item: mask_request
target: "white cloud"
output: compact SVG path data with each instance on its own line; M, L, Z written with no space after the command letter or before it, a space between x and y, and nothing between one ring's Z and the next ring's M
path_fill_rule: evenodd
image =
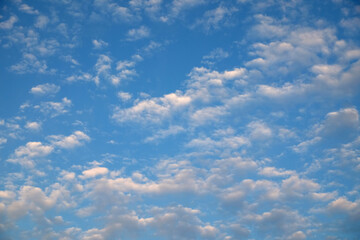
M296 211L289 210L285 209L275 208L268 212L265 212L259 215L248 215L243 218L248 219L254 223L257 229L261 232L266 235L272 233L276 236L278 236L282 239L290 238L294 233L300 231L305 228L309 225L309 220L301 215Z
M360 202L358 198L354 201L349 200L344 196L342 196L329 203L326 208L320 211L324 210L333 219L340 219L336 221L336 230L347 234L355 234L354 237L358 232L360 226L359 222L360 206Z
M84 174L79 177L83 179L89 178L91 178L101 175L105 175L110 171L107 168L103 167L98 167L94 168L91 168L93 169L86 170L81 173Z
M308 148L308 147L313 145L321 141L323 139L320 137L315 137L309 140L304 141L295 146L292 147L293 150L298 153L305 152Z
M67 55L62 58L67 62L71 63L71 64L79 66L81 64L70 55Z
M190 166L186 165L172 164L166 162L162 168L157 170L157 180L150 180L144 176L140 180L138 174L131 177L121 177L110 179L105 177L86 183L86 189L91 189L90 195L97 198L105 194L111 195L117 193L125 194L123 193L159 195L178 193L194 193L199 194L207 191L204 181L196 177L196 170ZM93 171L91 171L87 174L96 174L100 172L105 174L105 169L97 169ZM163 169L165 173L161 171ZM111 199L105 200L110 201Z
M150 29L144 26L142 26L136 29L130 29L127 34L127 38L129 41L133 41L138 40L144 38L146 38L150 36Z
M160 17L159 16L161 9L162 11L162 6L163 0L130 0L129 3L131 6L137 10L140 9L144 9L147 14L153 19L155 20L159 20Z
M319 193L315 193L315 192L311 194L311 196L314 200L321 201L328 201L333 199L337 196L337 192L336 191L334 192L329 192Z
M330 54L330 49L333 48L337 40L333 29L327 28L322 29L300 28L292 30L285 30L285 28L281 30L284 31L280 34L285 36L281 38L282 39L273 41L267 44L261 43L257 43L253 44L253 51L249 53L256 57L245 64L247 67L259 69L267 75L272 76L292 74L303 71L304 68L310 67L320 62L319 54L326 55Z
M133 237L138 235L139 232L143 232L147 229L157 232L153 237L164 237L167 239L194 239L198 238L205 239L215 239L218 233L217 229L209 224L202 222L197 215L201 215L199 210L184 207L178 204L178 206L166 207L162 208L158 207L154 207L147 211L151 217L143 218L137 216L135 211L124 213L113 213L107 218L110 220L103 229L93 228L84 232L82 240L106 239L110 239L116 236L129 236Z
M48 155L54 150L53 146L45 145L44 145L40 142L29 142L24 146L22 146L16 149L15 152L15 156L18 157L31 157L29 158L36 157L43 157Z
M107 74L108 72L111 68L111 63L112 61L110 57L102 54L102 55L99 56L95 65L95 68L98 74L98 75L103 74Z
M285 197L293 198L294 197L296 198L303 197L308 194L316 191L320 189L320 185L312 180L300 178L298 176L294 175L295 176L290 176L289 178L282 181L282 193L283 193Z
M64 97L61 102L42 102L40 106L36 106L34 107L40 109L40 111L51 115L51 117L55 117L61 114L63 114L67 113L69 109L72 104L71 100L67 99L69 98Z
M268 127L266 123L259 121L254 121L250 123L247 126L250 131L250 137L255 140L265 140L271 137L272 135L272 130Z
M70 149L79 146L83 145L86 142L90 141L90 137L81 131L75 131L74 133L68 136L56 135L49 136L53 145L61 148Z
M225 107L221 106L216 106L218 107L208 107L200 109L194 112L190 117L192 122L196 125L201 125L213 122L218 120L218 118L227 114L229 114L228 113Z
M254 38L255 37L265 39L272 39L282 37L286 34L288 30L286 26L284 26L273 18L266 16L262 14L258 14L254 16L254 17L258 24L254 25L251 30L250 29L249 35Z
M61 175L61 179L68 181L74 180L76 175L74 172L69 172L65 170L62 170L60 174Z
M25 128L35 131L37 131L41 129L41 122L27 122L25 126Z
M354 34L358 33L359 29L358 31L357 25L358 27L360 23L360 18L358 17L354 17L352 18L342 19L340 23L341 26L345 28L350 32L353 34Z
M131 99L132 97L132 95L130 93L126 92L118 92L117 95L121 100L125 102Z
M190 8L195 7L202 4L207 3L203 0L173 0L171 8L171 12L169 16L165 18L161 19L166 22L167 21L169 17L176 17L183 11Z
M100 55L95 65L96 73L97 71L97 76L95 76L94 80L97 85L99 85L100 81L101 78L105 79L109 81L114 85L116 86L120 84L121 80L129 78L132 76L136 75L136 71L134 69L130 69L130 68L135 66L136 62L142 60L135 57L133 61L118 61L116 69L120 72L116 73L115 74L112 70L112 60L109 56L105 55Z
M54 84L51 84L48 83L39 85L36 86L31 88L30 93L34 94L35 95L41 96L46 95L53 95L60 91L60 87Z
M199 238L204 239L213 239L217 236L218 230L214 227L210 225L205 224L196 216L201 214L200 210L188 208L178 205L178 206L163 208L154 208L151 210L154 215L149 224L150 226L155 227L161 236L163 236L169 239L195 239Z
M15 193L11 191L6 191L7 190L3 191L0 191L0 198L5 199L11 199L15 198L16 194Z
M99 85L99 80L92 76L91 74L87 73L82 73L79 75L73 75L66 78L66 80L70 82L81 81L92 81L97 85Z
M122 109L118 107L115 110L112 118L119 122L133 121L138 122L147 122L147 121L156 123L161 121L165 118L170 116L174 112L181 108L185 107L190 104L192 98L185 96L180 92L165 95L159 98L154 98L146 100L143 100L137 103L132 108Z
M305 240L307 237L305 233L301 231L298 231L294 233L286 239L290 240Z
M131 12L129 8L122 6L120 6L112 1L104 0L94 0L94 5L98 11L103 14L104 17L110 16L116 21L127 22L132 21L137 19L135 15Z
M68 36L68 28L67 24L63 23L60 23L56 28L57 31L65 37L67 38Z
M185 130L183 127L174 125L172 126L171 126L167 129L162 130L158 130L154 135L145 139L145 142L150 142L155 141L161 139L167 138L169 136L178 134L185 131Z
M56 206L56 204L69 195L67 191L63 188L56 185L52 187L51 193L47 194L41 189L37 187L31 186L22 186L18 193L19 196L17 201L11 202L7 207L7 213L10 218L14 220L19 219L26 215L26 214L30 214L31 218L40 222L48 222L44 214L47 211ZM59 208L62 204L57 205Z
M279 177L293 175L297 172L290 170L278 169L274 167L265 167L261 169L260 168L259 174L268 177Z
M116 70L125 70L123 69L133 68L135 66L136 62L134 61L130 61L124 60L126 61L121 61L117 62Z
M23 58L20 62L16 64L11 66L10 69L15 72L21 74L38 72L36 73L49 73L53 72L53 70L49 70L45 60L38 60L38 59L35 55L28 53L23 53Z
M258 88L256 92L258 95L263 96L273 99L280 99L278 100L290 99L295 98L295 96L301 99L301 98L310 86L309 85L300 83L301 84L295 84L287 83L280 87L276 87L267 85L258 85Z
M193 26L193 27L197 26L201 26L207 31L220 28L220 24L231 24L230 19L233 13L237 11L237 9L235 8L228 8L220 5L220 6L212 10L206 11L201 19L198 19Z
M100 49L108 46L108 43L100 39L99 40L95 39L93 40L92 41L93 45L95 49Z
M339 197L339 198L335 200L328 204L327 209L330 213L345 213L351 215L360 213L360 204L356 202L349 201L346 197Z
M0 29L12 29L14 24L18 21L18 18L15 16L11 16L8 20L1 22L0 23Z
M26 13L30 14L34 14L35 15L39 14L39 11L30 6L26 4L22 4L19 6L19 10Z
M322 136L327 137L335 136L339 137L345 134L352 134L358 132L360 125L359 114L356 108L345 108L340 110L336 112L331 112L327 114L324 123L319 126L315 131Z
M241 146L245 146L250 144L248 139L242 136L227 136L229 137L224 137L218 140L215 140L208 137L204 138L199 138L193 139L188 143L185 145L188 147L193 147L203 149L214 150L218 148L223 149L237 149L241 147Z
M7 143L7 139L3 137L0 137L0 145Z
M49 18L47 16L41 15L39 16L38 16L35 23L35 27L38 28L42 29L46 27L49 22Z
M255 161L251 159L239 157L229 157L231 158L226 158L218 160L215 161L214 168L216 168L221 169L221 173L224 175L241 175L245 173L253 172L258 167L258 163Z
M229 53L225 51L221 48L216 48L207 55L203 57L202 63L213 64L214 64L214 62L222 60L229 57Z
M223 102L231 97L231 90L224 86L230 81L242 81L246 74L246 69L242 68L234 68L233 70L221 72L215 71L202 67L199 68L194 68L189 75L191 77L187 82L187 88L186 95L191 96L194 102L198 102L207 103L219 101Z
M286 140L287 139L296 138L297 136L295 132L291 130L285 128L281 128L279 129L278 130L278 136L282 139Z

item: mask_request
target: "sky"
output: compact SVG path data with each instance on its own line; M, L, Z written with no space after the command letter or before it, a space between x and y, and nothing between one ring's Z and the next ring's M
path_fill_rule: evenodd
M73 240L155 239L164 240L205 239L209 240L266 239L300 240L309 239L331 240L340 239L354 240L360 237L360 2L353 0L328 0L320 1L298 0L120 0L3 0L0 4L0 239L5 240Z

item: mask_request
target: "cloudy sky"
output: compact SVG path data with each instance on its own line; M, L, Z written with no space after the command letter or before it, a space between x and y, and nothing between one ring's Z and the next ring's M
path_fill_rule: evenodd
M0 239L50 239L73 240L155 239L166 240L189 239L279 239L292 240L315 239L360 239L360 2L353 0L312 1L300 0L234 0L230 1L212 0L33 0L2 0L0 7Z

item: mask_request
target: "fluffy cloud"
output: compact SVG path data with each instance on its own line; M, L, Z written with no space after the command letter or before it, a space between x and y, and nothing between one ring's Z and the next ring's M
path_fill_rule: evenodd
M245 216L245 220L246 219L253 222L256 224L256 228L266 236L277 236L284 239L293 237L297 235L302 235L305 233L301 234L297 233L298 232L305 228L309 225L308 219L300 215L297 211L293 211L279 208L275 208L270 211L257 215L249 215Z
M292 148L295 152L300 153L304 152L311 146L321 141L323 139L320 137L315 137L309 140L304 141L298 144Z
M40 111L46 114L48 114L52 117L55 117L59 115L67 113L69 109L72 104L71 100L67 99L69 98L64 97L61 102L44 102L39 106L35 106L36 109L40 109Z
M253 139L258 140L262 140L270 138L272 135L272 131L265 123L258 121L254 121L250 123L246 126L249 128L250 132L250 137Z
M19 6L19 10L26 13L30 14L34 14L35 15L39 14L39 11L30 6L26 4L22 4Z
M345 108L340 110L336 112L331 112L327 114L324 123L322 124L316 129L317 133L324 137L330 137L334 136L338 137L346 135L351 135L358 132L360 125L359 118L359 114L356 108Z
M320 189L320 185L312 180L299 178L298 176L294 175L295 176L290 176L289 178L282 181L282 192L284 193L285 197L293 198L297 198L302 197L308 194L316 191Z
M2 137L0 137L0 145L7 143L7 139Z
M7 213L10 218L14 219L18 219L24 216L28 213L32 213L33 217L38 219L38 220L46 222L46 218L43 214L47 211L54 207L58 200L68 195L68 192L62 188L58 186L52 189L51 193L47 195L47 194L43 192L40 188L31 186L23 186L19 191L19 195L17 200L9 204L7 209Z
M95 177L101 175L105 175L109 172L107 168L103 167L98 167L94 168L91 169L87 170L86 170L82 172L83 174L83 175L79 177L81 178L90 178Z
M341 221L336 221L336 227L339 232L358 234L360 225L359 223L360 217L360 208L359 199L355 200L354 202L347 199L346 197L342 196L329 203L325 210L326 213L335 218L335 216L340 217Z
M168 17L163 17L162 19L163 21L167 21L170 17L176 17L183 11L187 9L201 5L205 3L205 1L201 0L174 0L172 3L171 9L170 13Z
M154 135L145 139L145 142L150 142L155 141L161 139L163 139L169 136L178 134L185 131L185 129L183 127L179 126L170 126L168 129L156 131L158 132Z
M1 172L0 207L0 238L9 239L155 239L259 239L356 238L359 234L359 193L360 149L358 99L360 68L360 52L356 39L359 7L349 1L329 1L326 9L314 1L291 1L287 2L238 0L229 2L184 0L132 0L128 1L98 0L89 2L64 0L29 6L19 0L4 5L4 16L0 16L1 50L8 59L3 66L7 81L4 97L12 103L4 108L5 114L0 121L0 145L5 161ZM46 100L28 95L51 97L60 92L60 87L70 96ZM72 150L90 142L94 137L97 141L86 151ZM28 81L15 86L20 96L6 92L14 89L13 83ZM86 94L74 97L78 90L84 90ZM192 68L183 83L178 81ZM21 109L10 109L21 101ZM82 88L84 81L95 85ZM115 42L109 40L114 34L119 37ZM338 19L327 17L338 12ZM73 131L75 126L81 126L82 131ZM46 113L42 116L34 116L40 112ZM314 20L310 27L308 19ZM169 72L173 77L165 78ZM215 30L221 34L211 34Z
M44 145L40 142L27 142L25 146L21 146L16 149L11 157L12 158L7 159L7 162L18 164L29 169L33 169L36 165L36 163L35 159L45 157L52 153L54 149L54 147L50 145ZM37 174L43 175L43 173L39 171L38 170Z
M155 215L150 223L153 227L158 230L158 234L167 238L176 239L195 239L200 237L202 239L215 239L218 231L216 228L210 225L205 225L196 215L200 214L199 210L188 208L181 206L175 206L162 209L160 208L153 208L151 212Z
M25 128L32 130L37 131L41 129L41 123L37 122L27 122L25 126Z
M95 39L92 41L92 42L95 49L100 49L104 47L108 46L108 43L100 39L99 40Z
M15 152L15 156L20 157L24 157L22 156L29 157L41 157L49 155L54 149L52 146L43 145L41 142L29 142L24 146L22 146L16 149Z
M35 27L42 29L46 27L49 22L49 18L47 16L41 15L42 16L38 16L35 23Z
M131 99L132 97L132 95L130 93L126 92L118 92L117 96L123 101L127 101Z
M142 26L136 29L130 29L127 34L128 40L131 41L139 40L140 39L149 37L150 33L150 32L149 28L145 27L146 26Z
M271 177L279 177L293 175L295 174L295 171L280 169L278 169L274 167L263 167L259 172L259 174L264 176Z
M38 85L36 86L31 88L30 93L40 96L45 95L51 95L55 94L60 91L60 87L54 84L51 84L47 83L45 84Z
M48 73L52 71L47 69L49 68L48 67L45 60L38 60L38 58L34 55L30 53L23 53L23 58L20 62L16 64L11 66L10 69L15 72L20 74L31 73L36 73L34 72L41 73Z
M91 81L95 82L96 85L100 84L99 83L99 79L95 77L94 78L91 74L87 73L82 73L79 75L73 75L66 78L66 80L70 82L79 81Z
M214 62L220 61L224 59L229 57L230 54L222 49L223 48L217 48L215 49L209 53L209 55L204 56L203 59L202 63L211 64L209 65L216 63Z
M190 147L191 147L203 149L214 149L219 148L232 149L236 149L242 146L250 144L247 138L240 136L232 136L230 137L224 137L218 140L215 140L208 137L206 138L199 138L193 139L185 146Z
M198 19L194 25L194 27L197 26L201 26L207 31L220 28L221 23L222 24L230 24L230 19L233 13L237 11L237 9L235 8L229 8L220 5L216 8L212 10L206 11L201 19Z
M13 28L13 26L18 20L19 19L15 16L11 16L8 20L1 22L0 23L0 29L9 29Z
M56 135L49 136L53 145L60 148L69 149L79 146L83 145L84 143L90 141L90 137L81 131L75 131L74 133L68 136Z
M118 22L127 22L131 21L136 20L136 16L132 13L130 9L124 6L121 6L114 2L110 0L96 0L95 2L94 0L94 5L99 12L104 16L108 17L109 16L114 20Z
M159 122L165 118L171 116L172 113L177 111L177 110L187 106L191 102L191 98L187 96L182 95L182 93L180 92L164 95L163 97L146 100L141 101L132 107L127 109L116 108L112 117L112 118L118 122L124 122L128 121L143 122L149 121L150 122Z

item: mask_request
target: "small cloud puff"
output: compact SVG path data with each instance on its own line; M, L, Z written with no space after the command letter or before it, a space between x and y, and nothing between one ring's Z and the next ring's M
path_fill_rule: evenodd
M53 145L61 148L70 149L79 146L83 145L84 142L86 142L90 141L90 137L81 131L75 131L74 133L68 136L57 135L53 135L49 137L51 140Z
M118 92L117 96L123 101L124 101L124 102L129 100L133 97L132 96L130 93L126 92Z
M105 47L108 46L108 43L100 39L99 40L95 39L93 40L92 41L94 49L100 49Z
M144 38L146 38L150 36L150 29L144 26L142 26L136 29L130 29L127 34L127 40L129 41L133 41L138 40Z
M22 4L19 6L19 10L26 13L30 14L35 15L39 14L39 11L30 6L26 4Z
M41 123L37 122L27 122L25 126L25 128L29 129L30 130L37 131L41 129Z
M45 28L49 22L49 18L46 16L41 15L39 16L38 16L35 23L35 27L41 29Z
M14 24L18 21L18 18L15 16L11 16L8 20L1 22L0 23L0 29L12 29Z
M89 178L91 178L101 175L105 175L110 171L106 168L104 167L97 167L87 170L86 170L81 173L84 174L79 177L83 179Z
M51 84L48 83L44 84L38 85L32 88L31 87L30 93L31 93L38 96L48 95L52 95L55 94L60 91L60 87L54 84Z

